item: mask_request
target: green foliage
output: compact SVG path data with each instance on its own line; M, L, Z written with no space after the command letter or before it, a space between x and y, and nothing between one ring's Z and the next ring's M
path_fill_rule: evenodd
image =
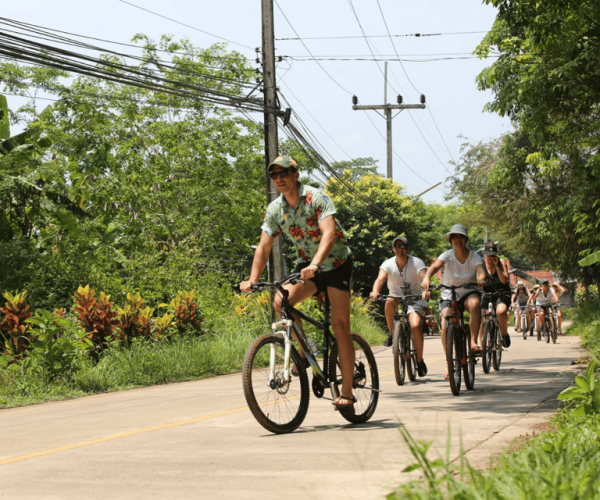
M16 360L24 356L31 345L35 338L29 327L28 320L34 314L29 310L30 306L26 303L27 291L13 295L9 292L5 292L3 296L6 300L4 307L0 307L0 338L5 349L5 354Z
M535 2L531 0L485 0L499 9L495 25L475 52L483 58L493 51L499 55L495 62L478 76L479 89L492 91L495 97L486 109L511 118L516 128L515 132L506 136L484 189L476 200L483 204L489 203L501 217L497 220L524 237L531 244L530 251L544 256L554 269L589 282L600 277L600 265L579 271L576 262L600 248L600 207L597 200L600 187L600 127L597 117L597 109L600 102L600 85L598 75L600 47L600 11L596 1L565 2L558 0ZM459 190L468 184L466 175L457 186Z
M449 450L445 459L430 460L427 456L430 442L416 442L404 428L400 430L416 462L404 471L423 470L423 478L406 483L387 496L387 500L404 499L450 499L465 500L475 498L498 499L528 498L545 499L596 499L600 493L600 479L596 472L600 462L600 422L596 416L583 420L573 417L565 417L565 423L558 423L558 431L545 433L534 438L525 447L511 453L506 452L501 455L496 466L484 474L472 467L461 450L460 464L455 465L450 461ZM450 441L448 437L448 450Z
M365 175L354 181L350 172L345 171L344 179L366 198L386 211L387 215L381 218L375 218L361 205L348 198L342 190L332 181L328 182L326 189L331 195L336 207L339 220L348 237L351 249L356 259L354 276L355 284L360 287L370 288L378 273L379 267L383 261L394 255L391 246L394 238L399 235L406 235L410 244L410 253L426 261L436 257L444 247L444 241L440 234L439 222L435 219L435 214L423 201L407 196L400 185L378 175Z
M35 336L35 341L31 344L29 354L22 364L26 370L38 372L41 377L50 381L74 371L77 361L83 361L86 351L93 347L93 343L88 339L85 331L81 331L73 320L62 317L53 312L37 309L34 315L27 322L32 325L29 332Z
M331 167L341 176L347 171L349 172L351 180L355 181L366 175L379 175L377 171L378 169L377 163L378 161L370 157L365 158L357 158L346 161L339 161L331 163Z
M576 386L569 387L561 392L557 399L565 401L570 401L574 400L579 403L573 411L573 415L579 416L596 414L600 412L600 378L595 375L594 371L597 364L597 360L592 360L583 375L576 375L575 380Z

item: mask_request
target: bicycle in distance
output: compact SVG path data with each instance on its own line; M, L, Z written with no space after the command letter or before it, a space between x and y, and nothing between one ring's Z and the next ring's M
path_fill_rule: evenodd
M323 323L318 321L289 305L289 292L282 286L287 283L294 284L301 282L299 273L294 273L276 282L259 282L252 285L252 292L259 292L268 289L273 292L278 292L282 295L281 320L272 324L272 333L263 335L254 340L245 354L242 374L244 394L249 407L256 420L268 431L278 434L292 432L301 425L307 413L309 404L309 387L307 371L298 351L292 342L292 332L295 332L299 350L303 353L313 371L312 392L318 398L324 398L326 389L331 390L333 401L338 397L342 381L338 355L338 347L331 330L329 301L326 294ZM377 406L379 395L379 378L376 362L370 346L359 334L351 333L355 352L355 366L353 380L354 412L339 412L350 423L365 423L372 417ZM308 339L294 320L294 315L311 324L323 332L323 348L319 353L317 343ZM317 362L320 356L322 361L322 366Z
M556 344L557 334L557 317L556 312L553 305L538 305L538 310L544 310L544 319L540 326L540 330L538 330L538 341L545 340L548 344L552 338L553 344Z
M401 307L401 312L396 313L393 318L392 350L394 365L394 372L397 385L404 385L406 378L406 374L411 382L416 379L417 367L417 353L410 324L408 318L407 310L413 300L419 300L423 294L406 295L405 293L404 297L389 295L380 295L377 300L383 302L389 299L398 300Z
M487 311L485 311L483 316L482 365L484 373L488 374L492 365L495 371L499 371L504 346L499 321L495 309L495 303L494 299L502 294L498 292L486 292L482 290L481 294L490 298Z
M468 390L473 390L475 382L475 369L476 357L480 356L482 352L474 352L471 350L470 333L469 328L465 326L464 319L464 311L458 307L458 300L456 296L456 290L468 288L473 289L480 288L476 282L470 282L459 285L452 285L436 284L429 287L430 290L441 290L446 289L451 291L451 304L449 308L449 313L444 317L446 321L446 343L445 350L450 388L453 395L459 395L461 388L461 371L464 376L465 385Z
M521 332L524 340L527 340L528 333L529 329L527 323L527 312L531 313L531 306L519 306L514 308L515 326L515 332Z

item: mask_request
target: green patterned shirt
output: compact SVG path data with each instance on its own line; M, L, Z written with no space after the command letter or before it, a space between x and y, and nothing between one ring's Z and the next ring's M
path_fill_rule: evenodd
M337 213L331 198L316 188L298 183L299 199L297 206L292 208L287 202L283 194L268 205L264 221L261 228L267 235L276 238L283 232L293 241L298 252L297 263L310 262L316 253L322 238L322 233L318 225L322 220ZM330 271L342 265L352 255L342 228L334 217L337 240L328 257L322 264L322 271Z

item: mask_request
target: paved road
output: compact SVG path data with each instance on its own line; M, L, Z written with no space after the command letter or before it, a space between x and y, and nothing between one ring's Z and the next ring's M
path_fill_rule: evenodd
M328 401L312 399L308 415L300 429L290 435L275 436L263 431L246 408L239 375L97 395L80 399L0 411L0 498L21 499L92 499L203 498L280 499L284 497L364 499L381 499L406 477L400 471L412 461L396 427L401 420L417 439L434 440L431 454L444 453L449 425L453 433L452 458L459 457L459 434L472 462L483 468L491 455L502 450L511 440L530 431L552 412L554 398L569 383L577 367L569 364L582 354L577 337L560 337L556 346L513 336L513 346L504 354L500 372L484 375L478 363L475 390L452 396L447 382L442 380L442 347L438 336L425 340L429 376L402 387L396 386L392 371L391 349L375 348L383 393L372 421L362 426L349 426L331 407Z

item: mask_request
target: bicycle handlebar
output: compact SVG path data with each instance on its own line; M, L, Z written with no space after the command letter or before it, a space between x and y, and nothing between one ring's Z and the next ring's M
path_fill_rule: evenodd
M391 295L386 295L380 294L377 299L378 302L383 302L387 300L388 298L397 300L401 301L409 299L415 299L419 300L422 299L422 294L418 294L406 295L403 297Z
M476 282L468 282L458 285L434 284L429 286L429 290L441 290L445 289L452 290L456 290L462 288L466 288L473 289L480 288L480 285Z
M267 288L272 288L277 289L281 288L284 284L288 282L292 284L303 283L305 282L300 279L301 273L292 273L278 281L274 282L268 282L264 281L255 283L251 285L252 291L246 293L246 295L250 294L255 292L262 291Z

